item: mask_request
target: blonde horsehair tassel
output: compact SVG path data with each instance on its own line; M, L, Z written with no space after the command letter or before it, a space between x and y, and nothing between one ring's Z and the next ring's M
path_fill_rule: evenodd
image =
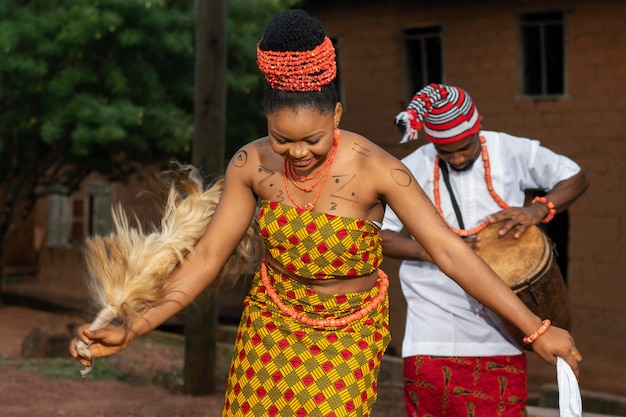
M212 217L223 191L223 179L219 179L205 191L203 182L197 169L193 166L174 163L173 169L161 172L155 183L155 191L151 193L163 211L159 226L147 234L140 226L131 228L127 215L119 204L113 211L114 232L106 236L94 236L86 240L84 253L88 274L88 286L91 299L99 313L90 326L91 331L103 328L114 320L129 329L136 317L146 310L162 303L168 291L168 277L173 270L193 248L205 231ZM262 254L262 247L255 218L220 274L216 286L227 277L234 279L242 275L251 273L259 264ZM79 342L77 349L81 356L91 359L92 355L87 344ZM93 364L80 372L85 377L93 366Z

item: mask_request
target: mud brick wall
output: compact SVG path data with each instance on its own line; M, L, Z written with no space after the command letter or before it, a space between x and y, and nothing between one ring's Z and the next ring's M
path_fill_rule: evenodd
M306 1L304 8L321 20L327 31L338 43L342 97L345 108L342 127L362 134L401 158L417 145L397 145L400 137L392 123L393 117L407 105L403 56L403 29L436 25L441 26L445 83L461 86L472 95L484 120L483 128L539 139L547 146L578 161L591 180L591 188L570 210L568 279L574 322L572 332L585 358L581 366L581 388L625 395L626 388L621 357L626 348L626 55L626 2L604 0L540 1L536 0L448 1L336 1ZM564 11L566 96L553 100L534 101L519 98L519 13ZM404 327L404 301L397 282L397 261L387 259L384 264L392 279L392 352L399 354ZM530 383L554 383L554 371L529 354L531 368Z

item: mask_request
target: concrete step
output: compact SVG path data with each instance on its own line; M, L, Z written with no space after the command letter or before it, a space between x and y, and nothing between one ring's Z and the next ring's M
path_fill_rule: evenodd
M581 395L583 407L583 411L590 413L585 415L593 416L597 415L608 416L626 416L626 398L610 394L581 389ZM550 409L558 408L558 388L557 384L547 384L542 386L539 395L538 406Z
M527 406L528 417L560 417L560 413L558 409L541 407L533 406ZM587 412L583 410L582 417L618 417L618 416L606 414L600 414Z

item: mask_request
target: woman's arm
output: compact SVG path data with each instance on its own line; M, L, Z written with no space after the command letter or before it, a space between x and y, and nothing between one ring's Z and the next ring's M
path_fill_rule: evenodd
M385 256L403 260L412 260L433 262L431 257L419 243L413 239L398 232L387 230L381 230L381 236L383 243L383 252Z

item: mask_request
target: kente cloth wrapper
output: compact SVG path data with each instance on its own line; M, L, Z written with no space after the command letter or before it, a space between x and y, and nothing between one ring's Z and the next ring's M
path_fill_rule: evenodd
M557 381L559 396L559 409L560 417L582 417L582 402L578 382L573 371L567 362L560 357L557 357Z
M527 416L526 409L527 392L526 377L526 357L523 355L483 357L446 357L423 355L404 358L405 402L408 415L413 417L444 416L454 417L459 416L523 417Z
M253 278L250 291L245 300L231 365L222 416L278 416L339 417L350 416L369 417L377 396L377 381L382 357L390 341L388 306L388 297L367 315L342 327L312 327L284 314L268 295L258 271ZM268 266L268 273L272 286L287 307L315 319L341 318L358 311L378 295L381 281L368 291L342 294L322 294ZM259 213L259 226L267 231L264 236L268 252L274 248L274 242L281 243L298 233L300 221L314 219L315 227L323 228L327 224L353 224L356 219L347 219L343 222L332 222L336 217L317 212L302 211L279 204L265 203ZM319 263L310 262L308 267L313 276L327 267L327 259ZM313 253L306 245L295 244L302 251L297 258ZM371 227L370 222L361 222L362 233ZM340 236L344 236L343 227L332 226ZM342 253L342 262L351 257ZM363 258L357 250L352 256ZM267 226L279 222L281 227ZM291 216L298 212L304 216ZM371 262L366 269L373 269ZM284 216L285 223L278 219Z
M298 276L311 279L323 279L366 275L376 271L382 260L382 242L380 236L380 229L373 222L362 219L343 217L321 212L305 210L280 203L262 200L259 212L259 222L260 232L264 240L268 254L286 268L290 272Z

